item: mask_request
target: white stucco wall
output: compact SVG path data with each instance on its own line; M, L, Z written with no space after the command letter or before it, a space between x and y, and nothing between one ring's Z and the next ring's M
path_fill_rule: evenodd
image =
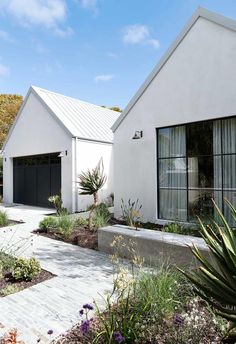
M156 128L178 124L236 115L236 98L235 94L236 84L236 32L227 29L200 17L155 78L118 128L115 133L114 143L115 215L120 216L121 198L134 200L138 198L143 206L142 210L143 220L157 221L157 193L156 152ZM143 138L139 140L132 140L135 130L143 130Z
M17 157L31 155L42 154L65 151L67 150L67 156L64 156L61 161L62 165L62 197L64 206L71 210L72 206L72 138L60 125L52 116L33 93L31 93L20 116L4 149L4 202L9 203L13 203L13 157Z
M113 179L113 146L114 145L88 141L79 140L78 138L77 143L77 178L73 179L79 181L78 175L82 172L95 168L101 157L103 160L104 172L107 177L106 183L105 184L99 193L99 197L100 201L105 201L114 190ZM74 185L74 191L77 195L77 211L86 210L93 202L93 197L91 196L79 195L79 186L77 183L73 183Z

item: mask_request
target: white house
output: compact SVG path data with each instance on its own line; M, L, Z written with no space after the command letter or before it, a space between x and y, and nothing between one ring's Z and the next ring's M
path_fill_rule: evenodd
M225 196L236 206L236 21L204 9L200 7L194 14L136 94L113 126L114 140L115 216L121 216L121 199L139 200L142 205L141 213L144 221L150 221L162 223L172 220L187 222L195 220L197 214L212 216L214 212L211 200L212 196L229 218L229 213L222 200Z
M16 203L39 206L48 206L48 196L61 193L64 207L73 212L83 210L92 203L92 197L79 195L78 184L78 175L83 171L95 167L101 158L103 158L104 170L108 180L101 191L101 198L105 199L113 190L113 159L112 155L113 135L111 127L120 114L105 108L84 102L36 87L30 87L23 104L9 133L3 148L4 166L4 193L3 200L7 203Z

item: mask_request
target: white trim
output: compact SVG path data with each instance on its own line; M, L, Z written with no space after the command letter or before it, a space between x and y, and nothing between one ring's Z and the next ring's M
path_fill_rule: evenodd
M121 114L111 128L114 133L116 130L132 108L143 94L147 88L162 68L174 52L178 46L192 27L199 18L201 17L231 30L236 31L236 21L234 20L214 12L212 12L204 8L199 7L194 13L175 40L171 45L155 67L154 68L142 85Z

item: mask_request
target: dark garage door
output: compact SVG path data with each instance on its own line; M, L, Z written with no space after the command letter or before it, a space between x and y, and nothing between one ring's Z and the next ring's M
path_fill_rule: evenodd
M14 177L14 203L46 207L51 206L47 199L51 195L59 194L61 191L61 158L57 156L60 153L54 153L52 154L38 155L15 158L13 159Z

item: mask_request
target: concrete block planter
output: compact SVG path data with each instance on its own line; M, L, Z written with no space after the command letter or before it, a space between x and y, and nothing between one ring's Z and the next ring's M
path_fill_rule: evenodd
M137 252L141 257L145 258L145 262L148 264L154 264L161 260L167 261L171 264L175 264L179 266L186 266L195 265L196 261L189 247L194 243L204 254L208 255L209 251L203 239L191 236L168 233L140 228L136 230L126 226L118 225L101 228L98 231L98 250L108 253L114 253L114 249L110 246L116 236L122 235L127 244L130 239L136 243L137 247ZM130 258L129 251L124 247L124 257Z

